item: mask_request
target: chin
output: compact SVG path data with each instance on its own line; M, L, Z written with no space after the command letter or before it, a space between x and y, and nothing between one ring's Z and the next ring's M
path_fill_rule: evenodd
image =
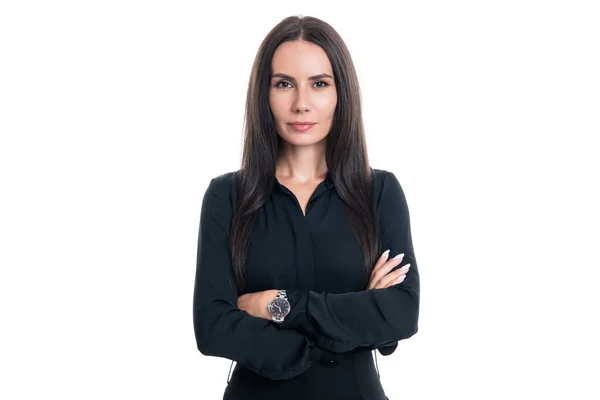
M325 139L326 139L327 135L323 136L316 135L312 134L299 134L297 135L282 135L282 139L292 145L305 146L313 145L318 143Z

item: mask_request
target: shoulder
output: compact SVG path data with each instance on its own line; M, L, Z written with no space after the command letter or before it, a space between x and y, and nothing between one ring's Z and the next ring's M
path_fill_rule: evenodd
M382 169L371 168L373 177L373 183L375 192L378 192L392 188L395 186L400 186L400 183L394 173L390 171Z
M204 202L208 202L220 208L226 208L231 209L232 207L236 185L235 185L237 170L223 173L212 178L209 183L204 195Z
M373 196L378 209L382 206L390 206L394 204L405 206L406 204L406 199L401 185L398 179L394 173L388 170L371 168L373 173Z
M387 179L390 174L393 175L392 172L382 169L373 168L371 167L373 178L375 184L382 184L385 179Z
M215 192L222 193L228 193L233 189L236 175L238 171L234 171L226 172L212 178L209 184L208 189Z

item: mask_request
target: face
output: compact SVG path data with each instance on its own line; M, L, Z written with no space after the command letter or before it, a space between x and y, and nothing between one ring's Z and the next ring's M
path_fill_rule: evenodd
M269 102L277 132L289 144L305 146L317 143L326 138L330 131L337 102L337 94L331 64L324 50L318 45L308 42L298 40L284 42L276 49L272 61L269 95ZM310 129L302 129L291 124L297 121L314 123Z

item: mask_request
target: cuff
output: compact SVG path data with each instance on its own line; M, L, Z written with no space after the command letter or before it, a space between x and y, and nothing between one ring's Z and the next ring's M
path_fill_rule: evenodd
M286 289L287 298L290 304L290 311L281 324L278 324L281 329L309 329L309 324L307 307L308 303L308 294L302 291L294 289Z
M378 348L379 352L383 355L386 356L391 354L394 353L394 352L398 346L398 342L396 341L394 344L386 346L382 346Z

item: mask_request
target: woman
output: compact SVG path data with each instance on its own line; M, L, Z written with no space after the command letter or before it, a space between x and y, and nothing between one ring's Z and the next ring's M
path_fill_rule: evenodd
M357 76L346 45L330 25L313 17L290 17L281 21L267 36L258 50L247 92L245 137L241 169L212 178L204 196L201 213L194 298L194 326L198 349L202 354L227 358L237 362L223 399L387 399L371 356L374 349L387 356L395 351L398 342L417 333L419 309L419 277L412 243L408 207L401 186L393 173L369 167L363 128Z

